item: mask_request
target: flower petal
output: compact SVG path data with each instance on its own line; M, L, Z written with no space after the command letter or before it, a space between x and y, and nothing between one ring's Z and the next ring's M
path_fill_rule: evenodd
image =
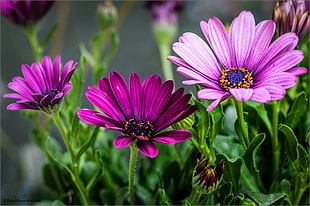
M136 73L131 73L129 80L130 84L131 103L131 107L133 110L134 117L141 118L142 100L142 85L141 81L139 77Z
M118 137L114 139L113 144L116 148L122 148L127 146L131 144L134 140L134 138L126 136L118 136Z
M225 28L223 24L219 19L215 17L211 17L208 21L208 23L201 21L200 24L201 29L217 58L223 67L223 68L227 69L228 68L232 68L232 50L228 35Z
M230 93L234 96L233 97L239 101L248 101L251 97L253 93L253 89L247 88L248 89L244 88L239 88L237 89L230 89Z
M157 147L153 142L149 141L138 141L137 144L139 150L143 155L153 158L157 156L158 154L158 149Z
M255 32L255 21L254 17L252 13L248 11L242 11L238 17L234 19L232 23L230 28L229 35L234 53L234 54L236 61L236 66L240 67L244 67L248 57L251 51L254 40Z
M266 103L271 101L271 96L268 91L264 88L256 88L258 89L253 89L253 94L251 98L251 100L258 101L256 102Z
M7 110L17 110L28 109L32 109L37 110L39 109L35 106L30 104L18 103L13 103L7 106Z
M274 33L275 29L275 23L271 20L261 21L256 27L255 30L255 37L251 53L248 58L248 60L246 66L249 71L250 71L254 68L258 66L257 65L266 51L270 43Z
M167 144L174 144L180 142L182 142L192 137L192 133L190 131L182 130L171 130L173 131L168 131L158 134L154 137L153 136L152 140L155 141Z
M81 109L77 111L77 113L78 117L85 122L86 122L93 125L101 127L105 127L105 124L108 123L107 121L99 116L96 115L98 112L92 110L86 109Z
M131 118L132 116L132 112L129 95L129 89L127 84L124 78L117 72L111 72L109 76L110 80L111 87L115 97L118 102L119 105L127 119Z

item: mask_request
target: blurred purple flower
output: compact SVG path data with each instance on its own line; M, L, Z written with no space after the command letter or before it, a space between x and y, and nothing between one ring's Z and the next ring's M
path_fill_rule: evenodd
M146 7L151 11L152 19L153 24L177 24L178 20L178 14L184 6L184 2L182 1L147 1L146 3Z
M14 77L8 85L9 88L13 90L18 93L13 93L5 94L4 97L18 99L15 103L8 105L7 110L19 110L26 109L41 110L50 114L58 111L60 103L62 99L68 92L71 88L72 85L69 82L76 68L75 68L77 63L70 61L66 63L61 73L60 71L61 61L61 57L59 56L56 57L53 64L50 57L46 56L42 58L42 63L36 62L31 65L31 67L26 64L22 65L22 71L24 78L18 77Z
M13 0L9 1L0 1L0 10L1 14L17 25L26 26L30 24L35 23L38 21L48 12L55 2L56 1L40 1L20 0Z
M169 144L173 144L184 141L192 137L191 131L177 130L167 131L160 133L163 129L189 116L195 111L197 107L187 104L191 97L191 94L183 95L184 89L179 89L172 93L173 87L173 81L162 82L161 78L155 75L148 77L142 84L139 77L136 73L131 73L128 86L123 76L116 72L111 72L108 78L102 78L98 80L98 88L89 86L86 95L90 102L100 109L103 113L87 109L80 109L77 113L80 119L88 123L96 126L105 127L109 129L121 131L124 134L114 139L114 146L118 148L126 147L132 143L136 143L141 153L152 158L157 156L159 150L153 142L154 141Z
M173 56L167 58L178 66L177 71L186 77L192 79L182 82L187 85L197 84L206 87L198 92L198 99L214 100L207 109L209 111L215 108L219 103L232 96L239 101L253 100L258 102L265 103L274 100L278 100L284 97L286 93L285 89L292 87L296 84L296 76L306 73L307 69L302 67L292 68L302 61L304 57L303 52L294 49L298 42L298 38L295 33L288 33L281 36L272 43L270 43L275 31L275 23L271 20L265 20L256 25L254 17L251 12L243 11L238 17L234 19L228 33L222 22L218 18L214 17L210 18L208 22L201 21L200 25L209 45L206 44L198 35L189 32L185 33L179 38L179 42L173 44L173 49L181 58Z
M296 33L300 38L308 29L310 24L309 11L309 1L304 1L298 0L300 1L294 1L291 0L287 1L277 2L273 12L273 19L276 24L276 28L280 36L288 32L292 32Z

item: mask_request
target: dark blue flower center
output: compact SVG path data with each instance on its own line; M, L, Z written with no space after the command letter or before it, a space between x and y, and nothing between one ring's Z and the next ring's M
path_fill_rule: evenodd
M154 130L155 130L153 125L149 122L151 121L146 121L142 119L138 119L138 120L134 117L125 122L125 126L124 126L128 133L130 135L133 137L140 138L138 139L146 140L149 138L153 136Z
M56 89L52 89L43 93L44 96L49 95L53 98L58 94L61 92Z
M230 69L226 69L222 74L219 81L219 85L226 91L228 91L232 88L250 88L253 84L253 79L250 72L243 68L232 68Z

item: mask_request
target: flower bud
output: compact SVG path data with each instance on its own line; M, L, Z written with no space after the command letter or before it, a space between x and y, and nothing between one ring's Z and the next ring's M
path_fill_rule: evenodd
M111 27L116 21L118 17L118 13L117 10L111 1L105 1L100 5L99 6L97 12L97 21L99 25L102 30L105 30Z
M210 158L204 158L204 156L202 155L194 171L193 178L193 185L196 189L198 192L206 194L210 193L216 190L223 176L224 172L224 163L222 159L217 165L208 165L209 159Z

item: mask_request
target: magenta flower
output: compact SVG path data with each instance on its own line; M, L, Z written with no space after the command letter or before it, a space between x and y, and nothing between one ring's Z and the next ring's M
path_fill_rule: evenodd
M238 17L234 19L228 33L221 21L215 17L210 18L208 22L201 21L200 24L203 33L207 40L208 45L197 35L189 32L184 34L179 38L179 42L173 43L173 49L181 58L169 56L169 60L179 66L176 70L186 77L192 79L182 82L187 85L197 84L206 87L198 92L198 98L208 100L215 100L206 108L209 111L215 108L219 103L232 96L239 101L243 101L252 100L263 103L283 98L286 93L285 89L292 87L296 84L296 76L307 72L306 68L300 67L292 68L296 65L301 62L304 56L302 51L294 50L298 42L298 38L295 33L287 33L281 36L271 43L272 38L275 30L275 23L271 20L265 20L255 26L255 20L251 12L243 11Z
M182 120L190 115L196 110L196 106L188 104L191 94L183 95L184 89L179 89L172 93L173 87L173 81L162 82L161 78L155 75L148 77L142 84L139 77L136 73L131 73L128 85L122 76L116 72L111 72L108 78L102 78L98 80L98 88L91 86L87 88L90 90L85 93L90 102L100 109L103 113L87 109L80 109L77 113L80 119L88 123L96 126L105 127L109 129L121 131L123 134L114 140L114 146L118 148L126 147L132 143L136 143L140 152L145 155L153 158L157 156L158 152L158 147L152 142L154 141L169 144L173 144L184 141L192 137L192 132L183 130L176 130L160 132L172 124Z
M69 82L77 64L72 61L67 62L63 69L60 73L61 60L61 56L57 56L52 64L50 57L46 56L42 58L42 63L36 62L30 66L26 65L27 64L22 65L22 71L24 78L18 77L14 77L8 85L9 88L13 90L18 93L13 93L5 94L4 97L18 99L15 103L8 105L7 110L19 110L26 109L41 110L50 114L58 111L59 105L62 99L68 92L71 88L72 85Z
M0 1L0 10L1 14L9 19L9 20L18 25L26 26L32 23L36 23L38 21L48 12L55 2L56 1L40 1L20 0L12 0L8 1Z

